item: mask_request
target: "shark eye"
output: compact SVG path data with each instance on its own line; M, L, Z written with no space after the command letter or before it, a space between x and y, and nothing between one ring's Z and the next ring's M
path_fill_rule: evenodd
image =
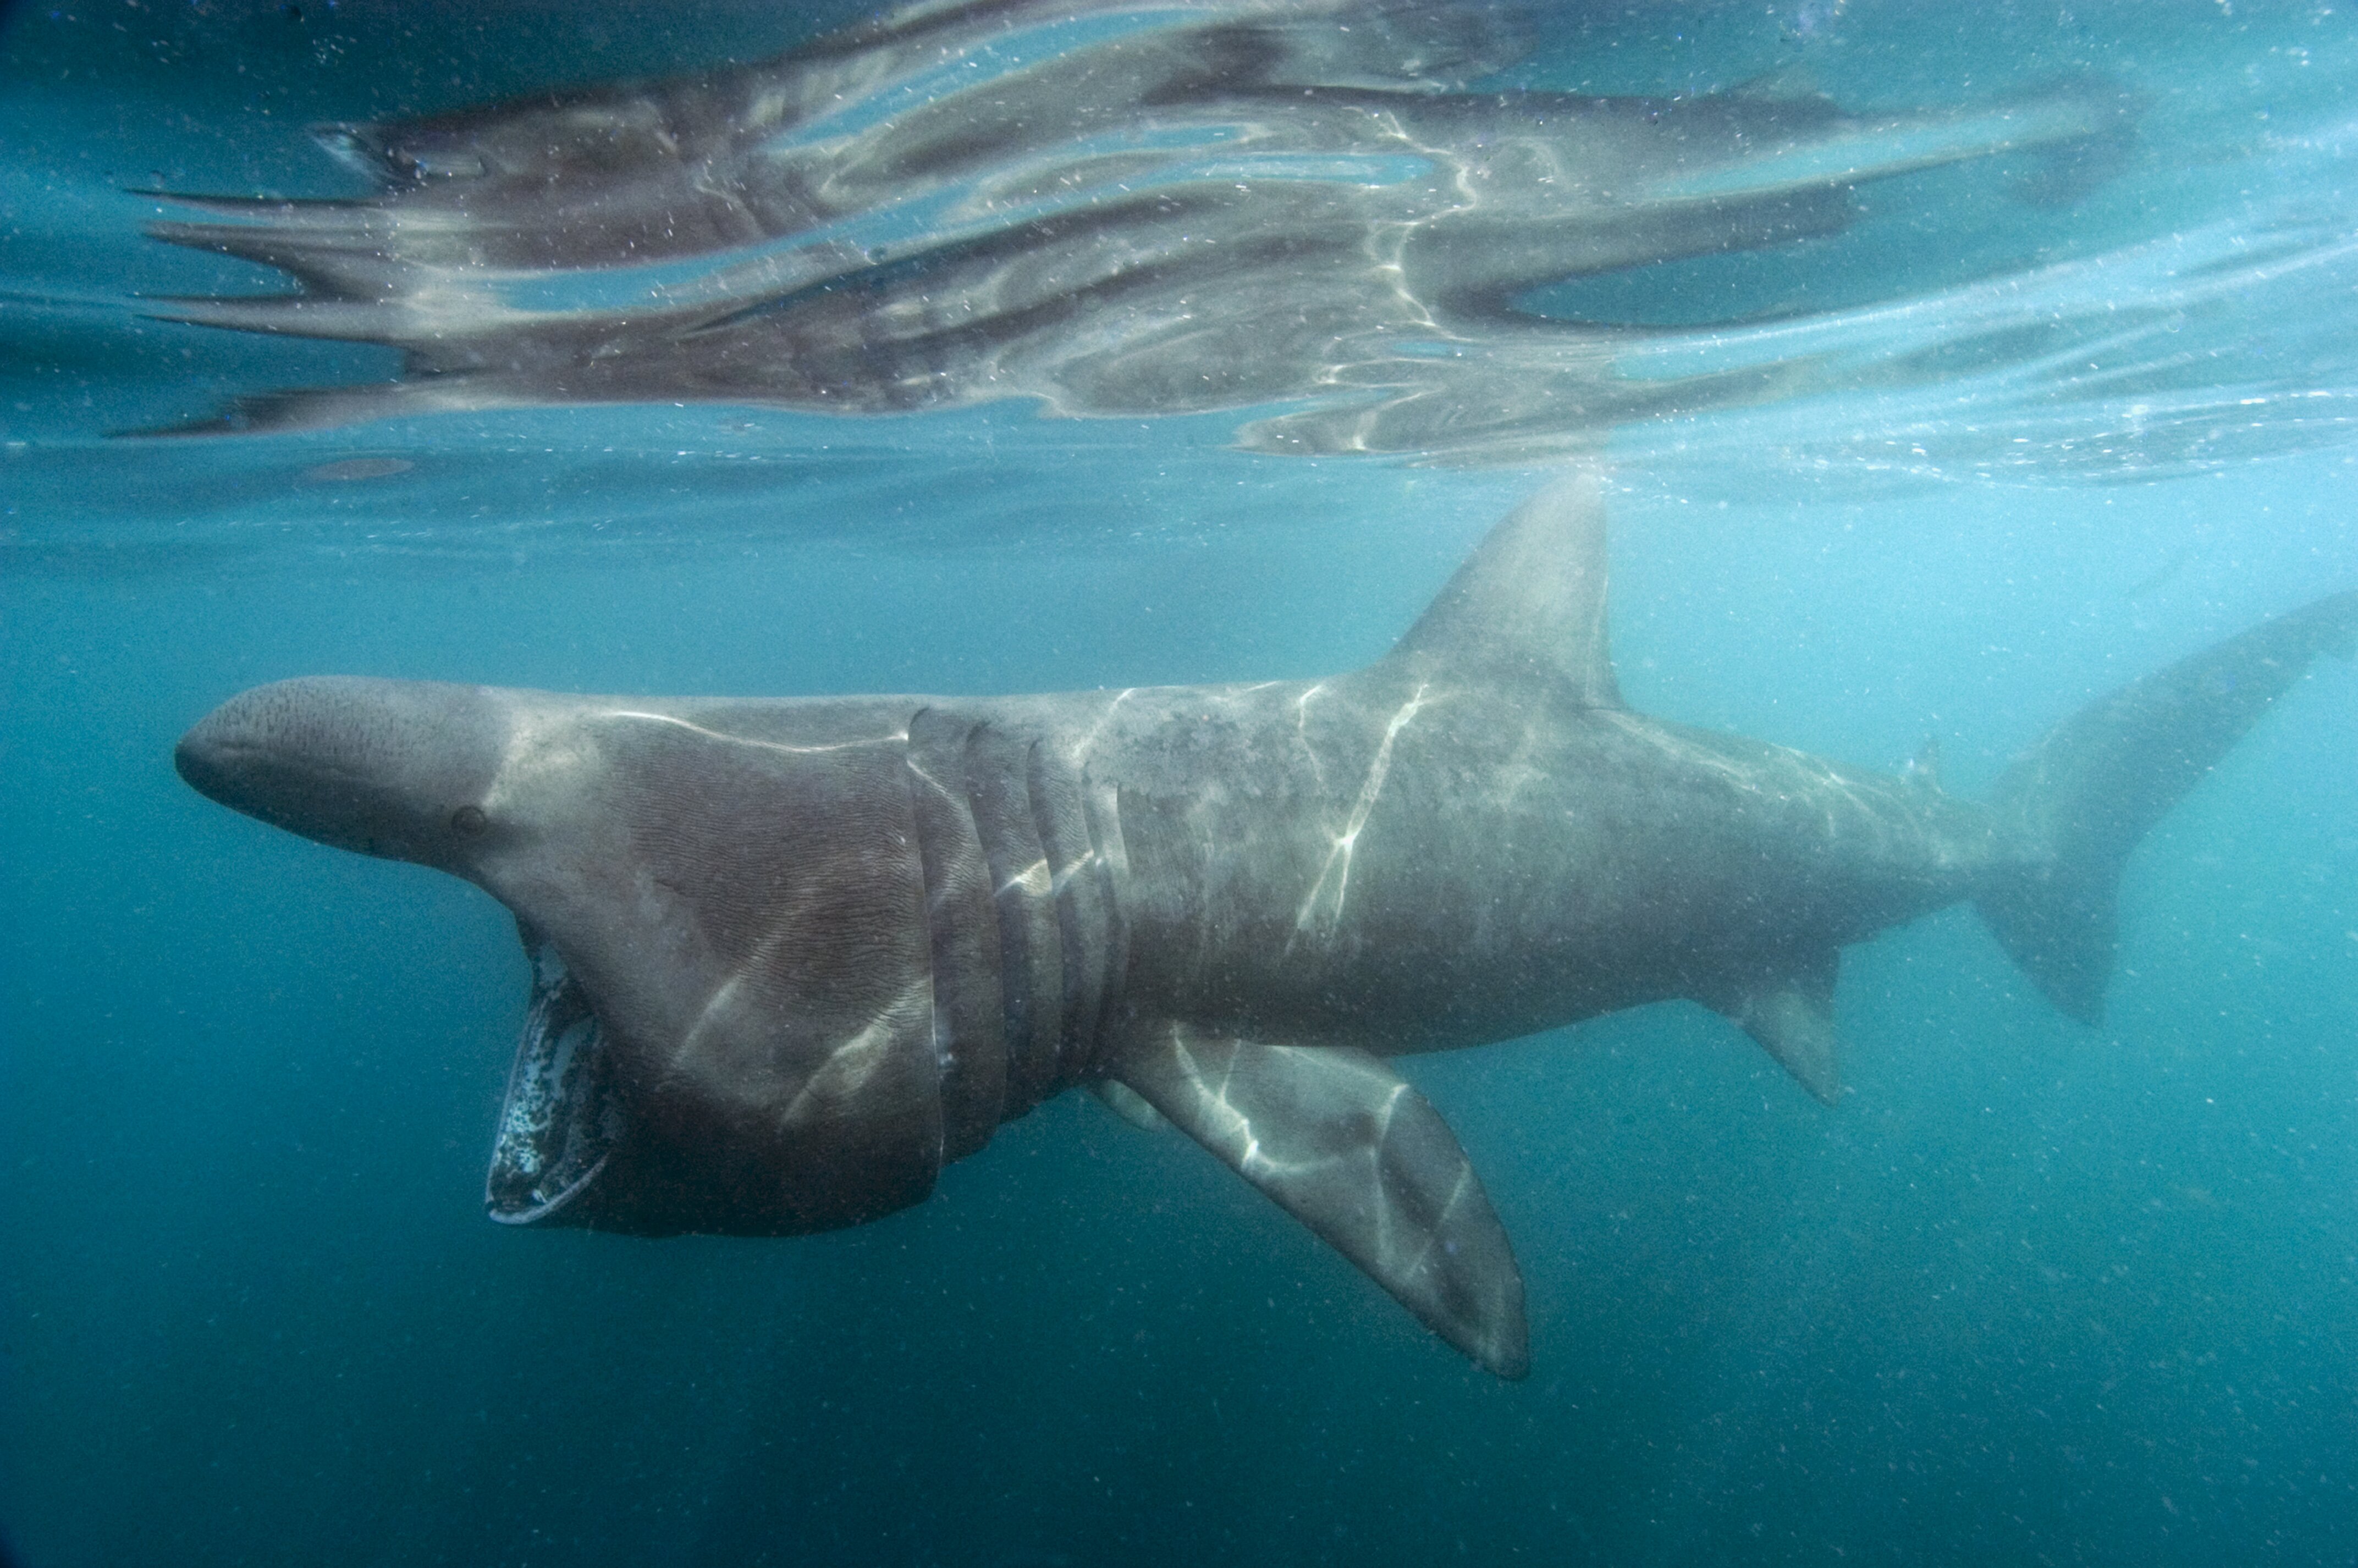
M463 838L471 838L481 835L488 827L488 820L485 813L479 807L471 805L460 807L450 816L449 824L452 832Z

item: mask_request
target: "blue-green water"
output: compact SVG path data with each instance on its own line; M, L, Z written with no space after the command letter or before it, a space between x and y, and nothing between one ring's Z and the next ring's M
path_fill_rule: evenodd
M215 701L260 680L329 670L612 692L999 691L1315 675L1374 657L1542 469L1236 450L1239 412L1052 420L1021 399L876 419L696 402L507 408L194 440L115 434L203 417L234 395L394 375L389 351L157 324L136 298L271 288L271 273L147 240L151 189L358 194L299 125L450 108L555 81L761 58L850 16L314 6L148 10L20 6L0 31L0 436L6 946L0 1000L0 1528L26 1563L2352 1563L2358 1552L2358 673L2329 660L2158 829L2131 864L2107 1028L2058 1019L1963 909L1849 951L1837 1002L1849 1093L1825 1110L1717 1015L1678 1004L1408 1065L1481 1168L1529 1283L1534 1373L1512 1386L1474 1369L1184 1138L1141 1134L1076 1096L1007 1127L921 1206L854 1231L781 1242L510 1231L481 1217L481 1166L527 982L508 916L456 881L318 848L211 806L172 775L171 741ZM2346 400L2356 392L2358 16L2313 4L1963 8L1851 4L1555 16L1514 80L1577 91L1695 92L1801 69L1846 107L1965 102L2075 73L2125 83L2141 104L2125 164L2071 202L2033 206L1952 168L1877 184L1847 234L1581 280L1541 306L1621 321L1714 324L1622 344L1624 373L1685 375L1711 358L1833 362L1806 390L1614 431L1616 654L1633 706L1888 769L1936 733L1960 793L2088 697L2358 576Z

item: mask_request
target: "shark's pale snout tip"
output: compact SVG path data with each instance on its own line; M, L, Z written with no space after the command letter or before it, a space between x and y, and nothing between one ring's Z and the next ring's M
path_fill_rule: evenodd
M215 803L252 814L255 809L254 794L264 784L274 750L269 704L258 696L270 690L265 687L237 694L210 710L181 736L173 748L173 766L185 784Z
M173 764L181 781L210 799L221 801L232 773L217 709L201 719L179 738L173 750Z

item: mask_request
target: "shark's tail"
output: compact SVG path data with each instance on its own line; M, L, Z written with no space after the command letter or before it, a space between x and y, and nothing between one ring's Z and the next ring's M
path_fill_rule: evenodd
M2302 676L2317 654L2358 653L2358 590L2333 595L2255 627L2089 704L2047 734L1999 778L1994 803L2043 855L2040 869L1982 896L1977 904L2000 943L2063 1013L2090 1024L2100 1023L2115 948L2117 883L2125 862L2142 836L2244 734L2266 707Z

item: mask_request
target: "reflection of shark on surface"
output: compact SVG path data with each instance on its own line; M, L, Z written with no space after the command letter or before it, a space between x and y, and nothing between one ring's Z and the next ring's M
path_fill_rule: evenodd
M1547 320L1515 308L1523 291L1570 277L1825 234L1847 224L1859 182L2010 152L2064 157L2122 135L2118 98L2086 85L1980 107L1846 115L1820 95L1738 92L1663 99L1438 90L1509 64L1517 46L1460 6L1233 1L1186 5L919 7L817 42L776 61L679 81L578 92L412 122L329 128L322 139L380 188L369 200L293 202L171 199L209 216L156 224L158 236L284 268L304 285L297 295L173 301L157 312L189 323L395 345L407 356L400 383L277 394L242 405L233 427L320 425L432 410L590 403L703 401L872 414L1023 396L1069 415L1158 414L1316 400L1250 425L1247 443L1273 449L1503 453L1582 444L1617 418L1764 395L1796 373L1790 365L1652 382L1613 375L1627 330Z
M1136 1113L1141 1098L1351 1259L1451 1344L1505 1377L1527 1366L1521 1285L1505 1233L1450 1130L1384 1058L1500 1041L1652 1001L1692 998L1731 1017L1824 1101L1839 1089L1831 1009L1841 946L1952 903L1975 902L2003 945L2065 1012L2093 1021L2113 964L2116 878L2136 842L2320 653L2358 643L2358 592L2320 600L2101 698L2056 728L2000 779L1987 806L1770 745L1647 719L1622 705L1606 650L1603 515L1594 480L1546 492L1500 524L1386 658L1325 680L1007 697L601 698L384 680L307 678L232 698L180 741L181 774L213 799L330 845L432 865L478 882L516 914L534 968L533 994L488 1179L494 1218L639 1232L797 1233L865 1221L925 1198L940 1170L1048 1096L1087 1084Z

